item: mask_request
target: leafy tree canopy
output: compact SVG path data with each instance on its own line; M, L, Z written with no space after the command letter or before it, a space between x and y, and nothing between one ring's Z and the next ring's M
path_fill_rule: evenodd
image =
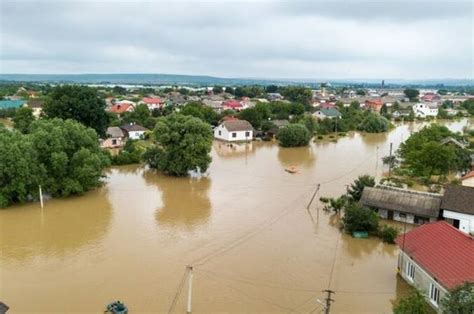
M105 135L105 132L108 125L108 116L105 110L106 105L104 100L99 97L96 90L87 86L66 85L62 86L58 86L53 88L45 102L43 108L43 113L49 118L73 119L83 124L88 127L93 128L101 136Z
M30 125L35 119L33 115L33 111L31 108L27 107L22 107L17 110L13 119L15 129L19 130L22 133L27 133Z
M390 123L386 118L377 114L373 113L370 112L362 121L359 125L358 128L359 130L364 131L368 133L378 133L385 132L388 130Z
M405 314L409 313L414 314L428 314L432 313L432 312L425 300L425 297L418 290L414 290L410 295L400 300L394 307L394 314Z
M303 104L310 104L312 99L312 93L310 89L305 87L299 86L288 86L282 90L282 95L287 99L291 101Z
M452 137L462 141L462 137L450 131L447 127L436 124L432 124L417 132L410 136L405 142L401 144L397 152L403 161L403 164L409 168L415 175L422 176L429 176L437 174L444 175L453 170L465 170L469 165L469 153L467 149L463 149L455 145L443 144L441 142L444 138Z
M311 138L310 132L308 130L304 125L296 123L297 124L290 124L280 129L277 136L281 146L286 147L291 147L304 146L308 145Z
M170 115L159 119L154 130L154 134L157 145L145 151L144 158L151 167L156 168L168 174L178 176L185 176L191 171L196 171L205 172L208 168L211 162L211 158L210 154L213 136L210 125L197 118L185 115L174 113Z
M365 231L371 233L376 233L378 229L379 216L373 210L363 206L358 203L349 202L345 209L345 214L342 220L344 228L346 232L351 233L357 231Z
M363 190L366 186L370 187L374 187L375 185L375 178L369 175L362 175L357 178L350 186L348 190L348 194L349 194L352 200L358 202L360 199L362 195Z
M415 101L419 95L419 90L411 88L407 88L404 90L404 94L411 100L409 101Z
M465 282L465 283L449 291L447 295L442 299L443 310L447 313L457 313L461 314L468 313L474 313L474 282Z

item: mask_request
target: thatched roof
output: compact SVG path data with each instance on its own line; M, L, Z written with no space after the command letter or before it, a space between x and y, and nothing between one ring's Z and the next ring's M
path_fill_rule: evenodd
M441 195L437 194L412 191L396 188L378 186L380 187L365 187L361 198L360 203L366 206L381 209L391 210L412 214L420 216L437 218L439 215L441 199Z

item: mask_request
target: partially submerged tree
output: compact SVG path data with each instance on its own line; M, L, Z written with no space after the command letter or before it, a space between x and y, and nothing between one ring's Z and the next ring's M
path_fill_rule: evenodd
M402 299L395 305L393 310L395 314L428 314L433 312L430 309L428 304L426 303L425 298L421 292L417 290L413 290L408 296Z
M369 175L362 175L357 178L350 186L347 191L350 197L353 201L359 201L362 195L363 190L366 186L373 187L375 186L375 178Z
M365 231L371 233L376 233L378 229L379 216L371 209L363 206L358 203L349 202L345 209L345 214L342 220L345 232L352 233L358 231Z
M442 300L443 310L447 313L466 314L470 314L474 313L474 282L465 282L465 283L449 291L446 295Z
M288 147L307 146L311 138L310 132L308 130L304 125L300 124L289 124L289 125L282 127L279 131L277 135L279 141L281 146Z
M210 125L197 118L175 113L159 119L154 130L154 135L157 145L147 150L144 155L145 160L152 168L156 168L168 174L178 176L186 176L191 171L205 172L208 168L211 162L211 158L210 154L213 136Z

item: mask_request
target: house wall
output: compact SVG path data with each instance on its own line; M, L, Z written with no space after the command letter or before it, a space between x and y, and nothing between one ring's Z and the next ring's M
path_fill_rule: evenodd
M129 131L128 133L128 137L135 140L143 138L145 131Z
M415 104L413 107L413 109L415 116L420 117L424 117L431 116L436 117L438 114L438 108L430 108L428 105L424 104Z
M221 140L234 142L237 141L248 141L252 140L253 136L253 132L252 130L246 131L241 131L229 132L222 124L220 125L214 129L214 137ZM248 136L246 136L246 132L250 132ZM236 135L234 138L232 135L234 132Z
M462 186L465 186L474 187L474 177L472 177L462 180Z
M122 147L124 144L124 140L123 142L122 138L107 138L101 142L101 147L104 148L115 148Z
M438 288L440 292L439 299L441 301L448 291L443 287L436 281L419 265L406 254L401 249L400 251L398 261L398 265L399 273L404 280L409 284L415 287L422 292L425 297L428 304L438 313L442 313L442 310L439 305L434 304L429 298L430 284L434 284ZM414 277L412 280L407 274L407 261L413 265L414 265Z
M466 233L474 233L474 215L470 215L451 211L447 210L443 210L443 217L447 219L454 219L459 220L459 230Z

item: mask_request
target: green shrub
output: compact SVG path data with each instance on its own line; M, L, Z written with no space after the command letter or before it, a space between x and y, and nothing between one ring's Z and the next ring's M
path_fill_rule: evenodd
M391 226L385 225L384 225L380 228L379 229L378 234L382 241L386 243L394 244L397 237L399 233L399 231L398 229Z
M319 135L318 134L317 139L321 140L325 138L321 135Z
M286 147L307 146L311 138L310 132L308 130L305 126L301 124L296 123L294 124L290 124L280 129L277 136L281 146Z
M379 216L373 210L363 206L358 203L349 203L346 207L345 211L345 215L342 220L343 226L346 232L351 233L355 231L365 231L371 233L376 233L378 230Z

